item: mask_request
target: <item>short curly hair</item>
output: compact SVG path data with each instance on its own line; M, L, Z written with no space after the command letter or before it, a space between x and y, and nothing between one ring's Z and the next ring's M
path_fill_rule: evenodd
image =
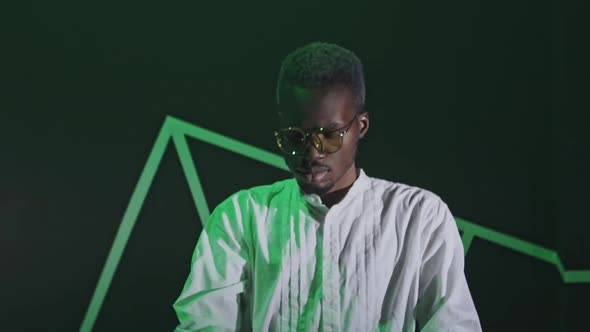
M323 90L341 84L348 87L353 93L355 97L355 103L357 112L361 112L364 108L365 104L365 85L362 61L351 51L338 45L324 42L313 42L297 49L285 57L281 65L278 78L276 94L276 100L279 104L279 96L282 88L294 86L312 90Z

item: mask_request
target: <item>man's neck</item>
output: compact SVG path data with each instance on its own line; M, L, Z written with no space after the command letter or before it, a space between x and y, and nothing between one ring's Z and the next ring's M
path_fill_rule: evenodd
M322 203L329 208L338 203L345 197L349 190L351 188L358 177L360 173L358 169L354 166L355 177L354 181L349 185L345 187L328 193L322 196L321 197Z
M329 208L338 203L344 198L353 184L341 189L328 193L321 197L322 203Z

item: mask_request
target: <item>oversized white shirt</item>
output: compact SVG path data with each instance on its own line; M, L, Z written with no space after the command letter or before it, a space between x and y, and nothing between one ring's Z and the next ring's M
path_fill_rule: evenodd
M319 196L303 193L294 178L237 192L215 208L199 238L193 255L190 273L182 291L174 306L180 323L175 331L400 331L427 331L446 332L481 331L480 323L464 274L464 252L458 229L446 204L436 195L426 190L380 179L368 177L361 168L358 177L342 200L330 208L323 205Z

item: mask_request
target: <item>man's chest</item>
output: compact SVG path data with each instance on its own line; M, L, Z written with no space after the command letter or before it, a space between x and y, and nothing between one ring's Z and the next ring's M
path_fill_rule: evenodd
M353 218L327 219L322 223L302 214L297 218L292 218L280 226L264 229L264 241L260 241L254 253L253 284L258 299L266 299L255 304L259 313L267 310L274 311L280 316L288 308L289 314L305 315L306 311L322 311L322 315L341 324L364 324L389 321L405 313L412 305L418 277L415 248L404 240L410 240L397 233L393 223L388 226L373 215L366 213Z

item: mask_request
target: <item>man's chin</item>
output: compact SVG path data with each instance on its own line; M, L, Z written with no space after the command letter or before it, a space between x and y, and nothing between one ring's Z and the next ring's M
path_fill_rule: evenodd
M329 182L319 183L311 183L304 180L302 180L298 178L297 181L302 191L303 191L307 194L316 194L321 197L322 196L329 192L332 186L333 185Z

